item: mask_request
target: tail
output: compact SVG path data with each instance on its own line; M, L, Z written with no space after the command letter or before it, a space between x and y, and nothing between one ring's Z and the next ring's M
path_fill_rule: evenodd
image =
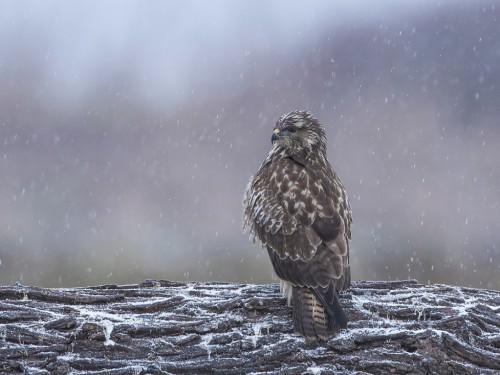
M310 289L306 287L293 287L292 296L293 313L294 331L308 339L327 341L341 330L347 328L347 319L340 303L338 295L332 284L327 288Z

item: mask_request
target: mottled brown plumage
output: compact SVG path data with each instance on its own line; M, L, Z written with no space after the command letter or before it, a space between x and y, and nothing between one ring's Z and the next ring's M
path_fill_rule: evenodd
M326 157L326 138L323 126L307 111L295 111L281 117L276 124L272 137L273 147L255 176L251 178L244 197L244 228L249 229L253 240L258 239L267 250L277 276L283 281L293 308L294 331L312 340L328 340L340 330L347 327L347 319L341 307L337 292L346 290L350 284L349 252L350 228L352 220L351 211L344 186L332 168Z

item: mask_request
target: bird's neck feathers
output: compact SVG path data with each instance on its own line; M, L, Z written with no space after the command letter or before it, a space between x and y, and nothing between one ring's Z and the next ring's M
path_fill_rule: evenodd
M327 160L326 153L326 149L325 142L313 143L307 143L298 148L293 148L284 146L275 142L273 145L273 147L262 164L262 166L275 162L285 158L291 158L301 164L305 165L306 161L312 157L318 157Z

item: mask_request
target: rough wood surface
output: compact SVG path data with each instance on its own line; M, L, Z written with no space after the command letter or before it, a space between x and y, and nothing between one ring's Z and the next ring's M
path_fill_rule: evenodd
M500 374L500 292L443 285L423 285L410 280L397 282L354 282L351 291L342 296L341 301L350 319L348 330L323 345L306 342L291 331L291 310L285 303L276 284L266 285L215 283L187 283L164 281L147 281L139 285L108 285L88 288L50 289L18 285L0 287L0 374L189 374L208 373L223 374L240 373L321 374Z

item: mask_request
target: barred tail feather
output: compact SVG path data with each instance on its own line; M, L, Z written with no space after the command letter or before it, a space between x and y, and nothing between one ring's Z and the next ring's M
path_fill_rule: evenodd
M292 297L293 313L294 331L308 339L315 340L320 340L327 341L342 329L347 327L347 320L340 304L337 293L333 290L334 294L333 304L329 306L325 309L323 303L317 297L315 291L305 287L293 287Z
M347 318L340 304L340 300L335 287L333 283L330 283L329 287L323 288L320 287L312 289L313 293L324 308L326 313L329 317L329 327L332 332L336 333L342 329L347 328Z

